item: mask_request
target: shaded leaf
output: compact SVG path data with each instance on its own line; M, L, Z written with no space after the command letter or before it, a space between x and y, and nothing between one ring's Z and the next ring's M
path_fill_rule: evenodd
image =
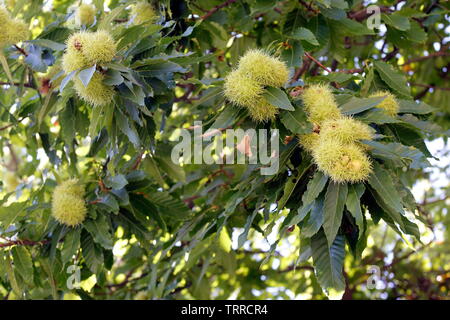
M118 174L114 176L109 176L105 179L104 180L105 185L109 188L116 189L121 189L125 187L128 183L128 182L124 175L122 174Z
M399 107L400 105L399 113L404 113L423 114L433 113L436 109L423 102L417 103L416 102L412 100L408 100L398 99Z
M301 229L301 236L305 238L309 238L311 237L318 232L324 221L323 209L324 207L324 201L322 198L315 201L310 213L309 217L305 222L302 228Z
M298 27L300 28L295 29L289 37L290 37L297 40L303 40L308 42L313 45L318 46L319 44L314 34L308 29L303 27Z
M96 243L92 237L87 231L83 231L81 237L81 243L82 253L88 267L94 273L98 273L101 269L104 263L104 259L103 252L99 246Z
M27 284L32 285L33 283L33 267L32 258L30 253L25 246L16 246L11 249L14 265L15 270L20 276Z

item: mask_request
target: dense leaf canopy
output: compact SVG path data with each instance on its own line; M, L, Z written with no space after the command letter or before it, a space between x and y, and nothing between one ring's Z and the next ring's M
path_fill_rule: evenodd
M450 282L449 154L446 145L450 126L449 43L449 5L448 1L257 0L111 1L13 0L0 7L0 148L2 184L0 190L0 299L340 299L447 299ZM248 131L236 139L236 147L219 150L219 145L233 134L229 129L259 129L279 133L263 147L279 147L278 152L263 155L268 159L278 159L276 172L263 173L268 163L230 163L222 160L229 154L250 155ZM192 151L172 156L184 134L197 131L201 125L203 141L193 140ZM200 155L198 144L207 152L220 150L211 161L190 161Z

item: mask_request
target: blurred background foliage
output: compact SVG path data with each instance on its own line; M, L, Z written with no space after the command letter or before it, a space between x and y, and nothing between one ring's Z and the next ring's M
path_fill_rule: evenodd
M123 76L140 74L153 90L151 98L133 86L127 117L112 138L107 119L121 117L88 106L74 95L70 84L60 93L51 83L55 76L48 68L60 60L67 37L73 32L72 12L82 1L46 0L3 1L11 13L29 24L33 40L3 49L14 83L13 87L5 71L0 74L0 154L3 167L0 218L0 299L153 299L326 299L317 281L308 254L300 243L299 228L291 228L283 238L277 238L280 219L289 213L284 208L279 216L273 215L281 189L277 181L258 189L259 180L249 180L245 165L174 165L170 159L170 150L179 137L179 128L191 128L196 119L218 129L237 124L243 128L255 127L240 110L232 109L222 113L224 99L221 93L223 78L247 49L256 47L269 48L279 53L293 71L297 87L312 81L325 81L349 88L356 88L367 75L371 61L381 60L392 65L406 75L413 98L423 101L433 108L432 125L417 119L427 133L427 146L434 157L431 168L400 173L403 182L412 187L418 204L422 242L415 242L413 248L385 224L367 220L370 230L362 256L347 255L344 264L346 286L343 299L447 299L450 285L449 147L447 139L450 127L449 39L449 1L240 0L152 1L160 19L151 26L130 26L130 1L91 1L97 10L95 28L101 24L123 43L123 59L108 67ZM75 231L59 226L50 218L50 197L56 181L78 175L87 185L92 223ZM382 13L381 29L372 31L364 25L369 17L365 8L372 4L379 5ZM263 211L257 213L260 204L237 199L235 189L247 196L253 192L268 199ZM72 290L66 289L74 274L66 268L72 264L80 267L81 287ZM150 207L155 223L145 224L134 216L146 215ZM226 228L219 228L223 211L231 213ZM99 212L117 213L107 223ZM243 244L238 240L244 229L249 232ZM295 35L298 26L311 31ZM105 183L115 194L104 194ZM116 147L104 148L114 138Z

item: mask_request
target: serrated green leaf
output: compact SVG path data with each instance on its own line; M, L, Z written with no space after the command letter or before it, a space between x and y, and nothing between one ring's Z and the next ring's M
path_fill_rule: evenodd
M344 14L344 18L334 21L332 21L331 28L335 28L344 32L349 35L361 36L366 35L370 35L374 34L374 31L369 29L366 25L345 17L345 11Z
M404 229L404 222L403 220L404 216L403 216L390 206L386 204L385 200L373 189L369 189L378 206L382 209L382 213L380 216L392 229L400 235L403 236L402 232L398 229L397 224L399 224L401 229Z
M104 117L104 111L106 107L103 105L95 105L92 110L90 123L89 130L89 134L92 138L93 137L97 135L97 130L100 124Z
M401 122L390 124L388 125L391 130L400 142L405 145L414 147L418 149L428 158L432 156L427 147L424 141L424 135L423 130L407 122L403 122L399 121Z
M227 128L233 125L238 118L239 114L241 110L237 107L232 105L228 105L220 112L211 126L210 129L220 129Z
M3 70L4 70L11 85L15 84L8 64L7 61L6 57L1 53L0 54L0 64L2 64Z
M147 194L147 199L162 210L159 210L164 213L164 217L169 217L172 219L179 221L185 220L190 213L188 208L184 202L179 199L172 197L169 192L163 192L155 192Z
M129 196L127 190L124 188L120 189L114 189L110 190L110 193L114 194L114 195L119 201L120 206L128 206L129 204Z
M252 214L247 217L246 222L244 227L244 231L239 235L238 240L238 248L241 248L247 240L248 234L250 230L250 228L255 218L258 213L258 211L259 210L255 209Z
M185 181L186 177L185 172L182 167L172 161L170 157L164 156L159 156L159 155L154 157L154 159L161 169L162 170L167 173L170 177L171 178L178 181Z
M418 43L422 43L426 41L428 37L426 32L424 30L419 23L413 20L410 20L410 28L406 31L400 31L400 32L402 36L407 38L407 40ZM409 45L411 45L411 42L408 42Z

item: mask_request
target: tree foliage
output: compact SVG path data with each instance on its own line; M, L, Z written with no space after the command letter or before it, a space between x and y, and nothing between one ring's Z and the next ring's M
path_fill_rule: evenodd
M11 19L22 19L29 27L30 35L18 41L6 41L1 49L0 140L3 167L0 216L0 297L12 299L163 299L371 298L446 298L450 280L449 265L448 168L436 165L439 154L431 154L426 141L448 136L449 120L448 3L441 1L377 1L381 25L370 29L369 2L345 0L286 1L244 0L155 1L151 2L99 1L81 5L81 1L14 1L5 3ZM184 153L181 163L172 162L172 152L184 129L195 131L197 121L203 122L203 130L216 130L215 142L226 139L228 129L279 129L279 169L275 174L261 175L262 164L196 164ZM261 49L289 69L289 80L281 87L258 79L256 99L272 109L270 116L260 111L237 105L228 97L226 81L249 49ZM412 187L432 181L438 174L445 185L427 190L423 200L414 198ZM310 105L336 104L335 118L314 118ZM382 289L369 289L367 266L378 267ZM245 71L235 91L265 65L257 62ZM316 135L329 142L324 149L302 138ZM344 125L353 128L337 136L333 129ZM348 179L349 169L361 173L365 164L365 173ZM338 173L332 170L340 160L345 163ZM355 139L356 129L364 132Z

